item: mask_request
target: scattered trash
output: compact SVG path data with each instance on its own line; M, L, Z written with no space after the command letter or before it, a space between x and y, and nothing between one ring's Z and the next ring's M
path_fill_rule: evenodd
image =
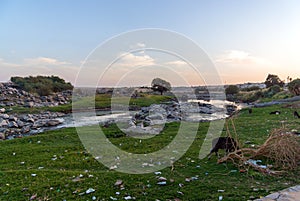
M166 181L162 181L157 183L159 185L166 185L168 183Z
M111 196L110 195L110 199L113 200L117 200L117 198L115 198Z
M15 152L11 155L15 156L17 154Z
M205 175L208 175L210 173L206 172L205 171Z
M38 144L42 143L40 142L42 141L37 141Z
M89 174L88 177L90 178L95 177L93 175Z
M159 177L158 180L161 181L166 181L168 180L164 177Z
M219 196L219 201L223 200L223 196Z
M225 192L225 190L218 190L218 192Z
M232 170L229 172L234 173L238 172L236 171L238 170Z
M248 171L244 169L240 169L240 173L244 173Z
M115 186L119 186L123 184L123 181L121 180L117 180L114 185Z
M45 168L41 166L39 167L38 168L38 169L42 169Z
M259 191L259 189L255 188L253 188L254 193L255 192Z
M128 196L124 197L125 200L129 200L134 199L130 196Z
M180 186L178 187L182 187L181 188L185 185L181 183L177 184Z
M246 164L250 164L257 167L265 169L268 167L265 165L261 165L257 164L263 162L260 160L256 160L250 159L246 161Z
M114 194L119 195L120 195L120 192L117 192Z
M162 173L160 172L154 172L155 175L160 175Z
M81 178L84 176L81 174L78 176Z
M184 195L184 193L180 191L177 191L178 194L183 195Z
M87 189L85 193L88 194L95 192L95 190L96 189L90 188L88 190Z
M81 181L81 178L79 177L77 177L71 180L74 182L78 182Z
M23 161L19 163L22 165L24 165L26 163Z
M111 170L117 169L118 168L117 165L113 165L115 166L111 166L110 169Z
M30 199L31 200L35 200L37 198L37 194L35 194L31 196Z
M197 165L196 168L200 168L200 165Z
M37 174L31 174L32 178L33 177L37 176Z
M23 188L22 191L23 192L28 190L28 188Z
M93 195L92 200L96 200L97 199L95 195L94 197Z

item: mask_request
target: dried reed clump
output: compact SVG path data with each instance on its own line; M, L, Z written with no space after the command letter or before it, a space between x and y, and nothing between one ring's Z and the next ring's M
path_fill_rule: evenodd
M274 129L270 134L270 135L263 145L258 148L254 156L255 157L262 156L272 160L274 163L275 167L277 167L283 169L296 169L300 162L300 137L287 131L286 129Z
M284 128L272 130L267 140L260 147L256 149L252 148L242 148L231 153L218 160L218 164L227 161L231 161L240 167L240 168L247 169L251 167L261 172L269 174L277 174L282 171L274 171L269 168L274 166L269 166L263 167L257 164L249 163L249 159L264 158L273 162L275 167L281 170L289 170L296 169L300 163L300 137L296 135L289 132ZM235 132L235 126L232 120L232 125ZM237 137L236 132L234 137ZM229 132L228 127L227 128L227 132Z

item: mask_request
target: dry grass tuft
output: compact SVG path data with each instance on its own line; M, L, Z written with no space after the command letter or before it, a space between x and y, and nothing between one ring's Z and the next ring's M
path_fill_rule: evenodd
M237 165L242 169L248 169L251 167L261 172L269 174L276 174L280 173L284 170L292 170L297 168L300 163L300 137L289 132L286 128L281 128L272 130L267 140L257 149L253 148L242 148L231 153L218 160L218 164L226 161L230 161ZM274 165L270 165L264 166L249 162L249 160L254 160L259 158L264 158L268 161L272 161ZM271 170L272 166L273 167L281 171L277 171ZM235 129L234 124L231 119L233 128L235 133ZM227 128L227 132L229 132L228 127ZM236 132L235 137L237 138Z

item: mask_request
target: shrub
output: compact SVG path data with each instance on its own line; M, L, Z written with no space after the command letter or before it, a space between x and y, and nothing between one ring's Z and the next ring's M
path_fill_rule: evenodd
M300 95L300 79L298 79L300 78L296 79L292 81L288 84L288 88L291 93L297 96Z
M11 77L11 81L16 84L19 88L25 91L32 93L36 93L42 96L48 95L55 92L60 92L66 90L70 90L74 87L70 84L72 83L67 83L62 79L56 76L40 76L32 77L34 76L30 76L28 77Z

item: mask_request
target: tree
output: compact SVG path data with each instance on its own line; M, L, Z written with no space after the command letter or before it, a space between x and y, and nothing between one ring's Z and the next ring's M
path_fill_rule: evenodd
M267 88L271 87L272 86L277 85L281 87L285 86L284 85L284 82L276 75L272 74L268 74L268 75L265 82L264 82Z
M160 78L156 78L152 80L151 86L153 91L159 91L161 94L162 96L163 92L170 91L171 89L171 84L168 82Z
M239 92L239 88L235 85L230 85L225 89L225 93L228 94L233 95L238 93Z
M300 78L296 79L292 81L288 84L288 88L290 92L297 96L300 95L300 79L298 79Z

